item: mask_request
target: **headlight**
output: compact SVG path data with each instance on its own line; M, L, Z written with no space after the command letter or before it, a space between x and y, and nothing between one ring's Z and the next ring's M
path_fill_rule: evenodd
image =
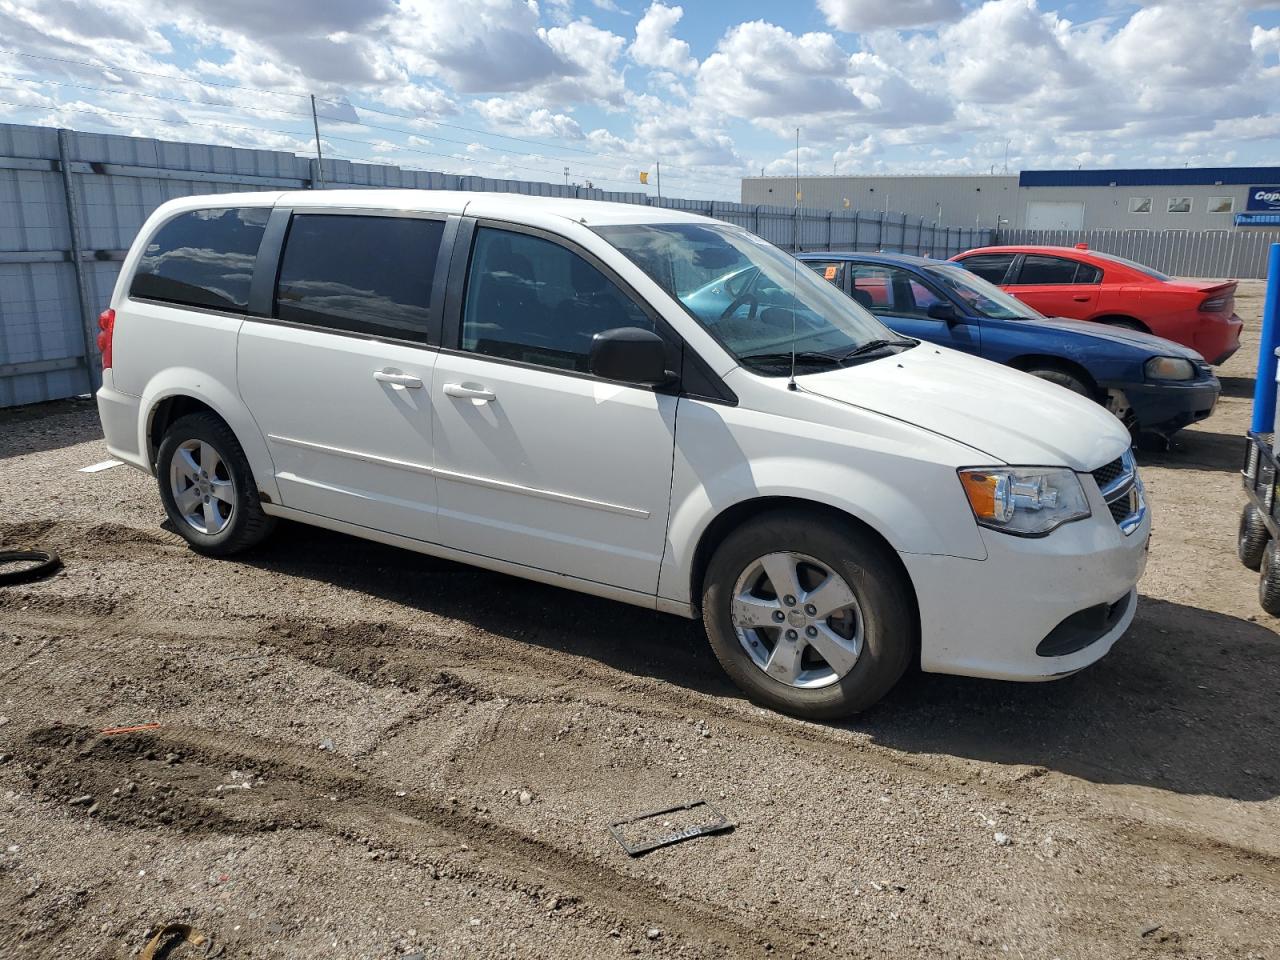
M959 476L976 519L980 525L1019 536L1042 536L1065 523L1089 517L1091 513L1083 488L1075 472L1069 469L1022 467L974 468L959 470Z
M1148 360L1145 365L1146 379L1180 381L1195 379L1196 374L1195 366L1190 361L1184 358L1166 357L1155 357Z

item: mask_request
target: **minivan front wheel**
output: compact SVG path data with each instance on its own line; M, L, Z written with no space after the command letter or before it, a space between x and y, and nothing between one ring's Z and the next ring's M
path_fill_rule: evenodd
M193 413L174 422L165 433L157 455L157 477L161 498L171 522L188 543L199 552L215 556L230 555L255 545L270 532L275 521L263 513L250 468L241 447L229 427L212 413Z
M714 651L730 677L754 700L778 710L811 719L835 719L863 710L881 699L905 672L916 649L916 630L908 586L895 559L880 542L853 524L820 520L802 511L780 510L753 520L727 537L717 550L708 568L703 599L704 623Z

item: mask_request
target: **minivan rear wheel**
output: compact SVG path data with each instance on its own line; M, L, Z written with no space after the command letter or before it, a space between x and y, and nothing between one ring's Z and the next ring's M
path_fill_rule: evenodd
M204 412L187 415L177 420L166 430L157 455L157 477L161 498L170 520L180 535L197 551L212 556L223 556L240 552L260 542L274 527L274 519L263 513L251 471L242 449L230 428L217 416Z
M703 596L703 621L714 652L729 676L757 703L808 719L833 719L862 711L882 698L904 674L917 648L915 619L908 586L895 557L881 542L852 523L819 518L800 510L778 510L756 518L729 535L717 549L708 567Z

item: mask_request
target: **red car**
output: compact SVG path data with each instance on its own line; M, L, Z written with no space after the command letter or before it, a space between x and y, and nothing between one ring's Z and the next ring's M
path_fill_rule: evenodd
M1177 280L1133 261L1090 250L1083 243L1073 248L1046 246L1002 246L973 249L951 258L969 270L1004 289L1043 314L1092 321L1149 332L1195 349L1212 364L1222 364L1238 349L1242 323L1234 309L1236 282Z

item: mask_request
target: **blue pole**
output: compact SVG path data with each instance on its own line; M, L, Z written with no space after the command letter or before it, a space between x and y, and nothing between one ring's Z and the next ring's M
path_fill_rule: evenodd
M1270 247L1268 266L1268 281L1265 296L1251 429L1257 433L1270 433L1275 429L1277 356L1276 351L1280 346L1280 243L1273 243Z

